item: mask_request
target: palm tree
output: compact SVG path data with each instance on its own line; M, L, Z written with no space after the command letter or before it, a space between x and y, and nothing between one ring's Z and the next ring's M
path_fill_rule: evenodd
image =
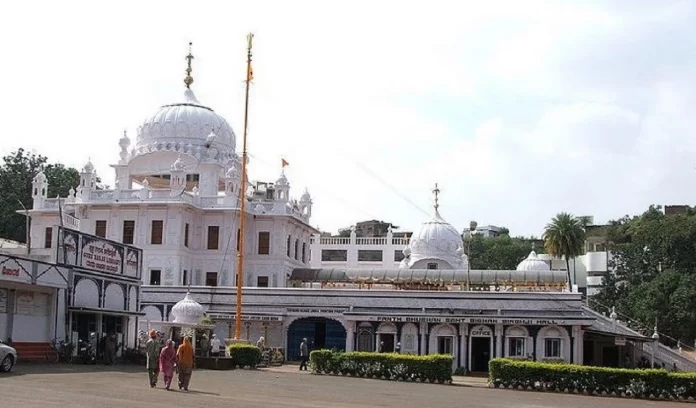
M585 230L581 220L568 213L563 212L556 215L546 226L542 237L546 251L553 256L560 257L564 257L566 262L569 286L577 282L574 278L571 282L569 263L570 259L574 258L582 254L585 240Z

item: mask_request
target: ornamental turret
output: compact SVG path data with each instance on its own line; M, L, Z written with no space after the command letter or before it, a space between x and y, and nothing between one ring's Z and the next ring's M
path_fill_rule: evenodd
M45 201L47 197L48 183L47 178L42 170L32 179L32 187L33 209L39 209L44 207Z

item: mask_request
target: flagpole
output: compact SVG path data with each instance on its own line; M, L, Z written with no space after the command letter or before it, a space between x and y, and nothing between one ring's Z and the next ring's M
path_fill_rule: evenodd
M238 341L241 340L242 300L243 276L244 259L245 225L246 191L247 165L247 140L248 118L249 90L250 82L252 78L252 70L251 66L253 33L247 34L247 72L245 84L245 108L244 117L242 167L240 194L241 203L240 208L240 231L238 244L239 248L238 253L236 292L235 336L234 339Z

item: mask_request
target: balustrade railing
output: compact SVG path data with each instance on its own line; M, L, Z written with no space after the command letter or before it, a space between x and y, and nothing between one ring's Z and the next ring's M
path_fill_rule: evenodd
M392 238L391 241L386 237L355 237L355 245L362 245L366 246L369 245L382 246L387 245L404 246L409 244L409 238ZM318 240L320 245L351 245L351 237L322 237ZM315 243L314 237L311 243Z

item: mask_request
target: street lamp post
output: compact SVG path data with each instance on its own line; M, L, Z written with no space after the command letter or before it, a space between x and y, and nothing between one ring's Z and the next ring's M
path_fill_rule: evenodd
M471 221L469 228L469 238L467 248L467 291L470 291L470 281L471 259L471 243L476 232L477 226L477 221Z
M652 346L651 361L651 366L654 367L655 365L655 357L657 353L659 341L659 335L657 331L657 326L654 326L654 331L651 337L652 337L653 342Z

